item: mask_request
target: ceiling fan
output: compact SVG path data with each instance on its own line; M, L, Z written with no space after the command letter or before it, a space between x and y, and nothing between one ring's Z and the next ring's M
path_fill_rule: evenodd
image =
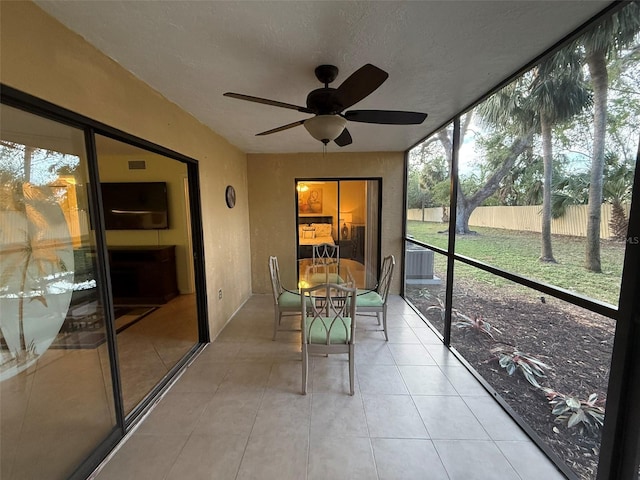
M352 143L352 138L346 127L347 121L378 124L399 125L415 125L423 122L428 114L415 112L382 110L345 110L365 98L381 86L388 77L388 73L373 65L366 64L351 75L337 88L328 87L338 75L338 68L332 65L321 65L315 68L315 76L325 87L313 90L308 94L305 107L262 98L231 92L224 93L224 96L298 111L315 115L310 118L301 120L256 134L258 136L269 135L301 125L305 127L314 138L326 145L330 140L342 147Z

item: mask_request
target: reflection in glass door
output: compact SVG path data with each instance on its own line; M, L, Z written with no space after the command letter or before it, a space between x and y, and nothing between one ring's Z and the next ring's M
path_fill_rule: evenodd
M380 179L328 180L310 179L296 181L298 240L298 252L299 268L302 273L311 260L313 244L322 243L333 243L339 246L340 262L348 264L350 273L359 288L375 287L377 280L379 255Z
M129 145L97 134L96 143L114 307L117 348L125 414L129 414L194 346L198 341L198 328L193 263L190 253L191 240L190 236L187 167L185 163Z
M107 341L107 316L102 302L104 285L97 274L95 233L91 226L88 202L89 188L84 132L1 104L0 109L0 408L1 417L0 434L0 477L4 480L67 478L117 426Z

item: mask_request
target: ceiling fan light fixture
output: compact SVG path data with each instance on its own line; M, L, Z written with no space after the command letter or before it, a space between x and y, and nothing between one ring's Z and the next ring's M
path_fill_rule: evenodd
M338 138L346 127L346 119L338 115L318 115L305 121L304 126L311 136L325 144Z

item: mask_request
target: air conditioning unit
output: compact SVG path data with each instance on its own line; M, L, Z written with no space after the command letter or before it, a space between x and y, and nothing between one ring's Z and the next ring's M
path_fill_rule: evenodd
M428 249L411 245L407 247L405 258L405 277L408 283L421 283L420 280L434 280L434 252Z

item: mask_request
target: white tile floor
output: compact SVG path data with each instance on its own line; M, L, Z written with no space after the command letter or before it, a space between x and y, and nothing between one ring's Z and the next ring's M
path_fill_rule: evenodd
M301 372L299 332L280 332L276 341L271 341L272 311L271 295L254 295L213 343L208 346L95 478L99 480L175 480L272 479L276 480L379 479L474 479L560 479L565 478L518 427L399 296L390 298L388 343L372 317L359 317L356 344L356 395L348 396L348 364L345 356L315 357L311 363L308 396L301 395Z

